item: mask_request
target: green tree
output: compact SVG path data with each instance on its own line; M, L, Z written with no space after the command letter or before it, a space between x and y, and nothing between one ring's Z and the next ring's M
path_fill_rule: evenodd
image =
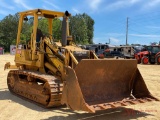
M15 44L17 33L18 20L19 18L18 14L14 14L16 15L9 15L5 17L5 18L1 20L0 25L0 44L4 47L5 51L9 51L10 47L11 44Z
M71 17L70 20L70 30L71 34L73 37L76 43L82 44L86 44L93 43L93 35L94 27L93 29L94 21L91 17L84 13L85 14L76 14L76 15Z
M54 19L53 22L52 26L53 30L52 29L54 39L60 40L61 38L61 33L62 29L61 31L62 21L59 19Z
M24 21L22 27L22 29L20 39L22 43L27 43L31 38L31 34L33 29L32 25L33 27L33 23L30 23L29 19L28 21ZM18 26L17 25L17 27L18 27Z
M44 35L48 35L48 20L44 18L40 18L42 19L39 19L38 24L38 28L41 29L41 30Z
M77 15L70 17L70 29L71 35L72 35L75 42L79 44L88 44L88 43L87 28L86 23L83 17L79 14L80 15Z
M59 19L53 19L52 26L52 31L53 35L51 35L55 38L53 39L60 39L61 37L61 20ZM42 31L44 35L48 35L49 34L48 31L48 19L44 18L40 19L39 18L38 27L40 30L41 28L41 32Z
M93 43L93 39L94 25L94 21L90 16L85 13L82 14L82 15L85 20L87 27L87 31L88 41L91 45Z

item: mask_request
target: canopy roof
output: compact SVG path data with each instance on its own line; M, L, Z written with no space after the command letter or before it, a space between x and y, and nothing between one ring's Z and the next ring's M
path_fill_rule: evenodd
M53 11L49 10L39 9L35 9L33 10L29 10L21 12L18 13L21 15L28 16L29 15L34 16L34 14L37 14L39 16L49 18L62 17L66 15L66 16L70 16L71 15L67 12L69 11L63 12Z

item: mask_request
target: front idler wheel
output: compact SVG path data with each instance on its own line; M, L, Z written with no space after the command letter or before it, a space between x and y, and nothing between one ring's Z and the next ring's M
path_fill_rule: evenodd
M7 80L7 84L9 89L12 90L14 89L17 77L17 75L12 72L9 72L8 75Z

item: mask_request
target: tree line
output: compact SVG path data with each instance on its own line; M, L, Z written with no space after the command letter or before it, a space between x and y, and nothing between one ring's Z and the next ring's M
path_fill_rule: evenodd
M93 42L94 23L94 21L90 16L85 13L81 14L77 14L75 15L70 17L69 20L70 34L72 35L73 39L76 44L92 44ZM16 40L18 28L18 26L19 16L17 12L15 15L10 15L10 14L2 19L0 22L0 47L2 47L6 50L4 51L10 51L10 45L14 45L16 44ZM21 41L28 42L30 39L32 31L33 23L33 17L30 17L27 22L23 22L23 27L22 29L20 39L21 37ZM62 20L60 19L54 19L52 24L53 38L59 40L61 39L61 32L62 32L61 28L62 24ZM38 28L42 30L43 34L46 35L48 34L48 23L47 19L43 18L40 18L38 24Z

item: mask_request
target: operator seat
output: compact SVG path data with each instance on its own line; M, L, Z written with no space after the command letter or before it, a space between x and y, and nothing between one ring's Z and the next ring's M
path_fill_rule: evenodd
M41 38L43 39L44 35L43 37L43 34L41 30L37 28L36 38L36 42L40 42Z

